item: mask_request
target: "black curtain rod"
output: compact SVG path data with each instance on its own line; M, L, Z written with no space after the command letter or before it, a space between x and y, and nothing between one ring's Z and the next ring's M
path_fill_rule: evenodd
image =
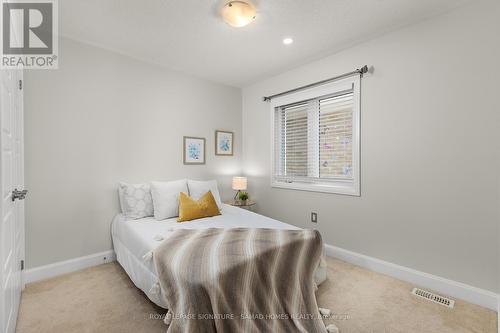
M283 92L269 96L267 96L263 97L263 101L269 101L273 98L284 95L288 94L305 89L315 86L320 85L344 78L350 76L357 74L361 74L361 77L366 73L368 72L368 66L366 65L361 68L354 71L337 76L310 84L306 85L293 89Z

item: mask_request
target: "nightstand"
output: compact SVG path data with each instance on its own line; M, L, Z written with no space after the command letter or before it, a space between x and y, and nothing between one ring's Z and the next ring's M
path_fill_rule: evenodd
M226 201L223 203L227 204L244 209L249 210L251 210L251 207L255 205L256 203L255 201L251 200L245 200L247 201L243 204L241 201L237 200L228 200L230 201Z

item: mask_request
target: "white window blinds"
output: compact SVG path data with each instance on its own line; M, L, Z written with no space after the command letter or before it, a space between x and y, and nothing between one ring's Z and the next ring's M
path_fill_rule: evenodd
M355 84L351 89L346 89L321 96L274 107L274 111L273 184L281 187L295 188L293 184L309 184L318 185L322 188L339 186L343 189L339 193L345 192L346 187L351 189L354 195L358 190L352 188L359 183L359 177L356 171L359 152L359 140L355 137L359 119L359 104L356 100ZM332 189L327 191L338 193ZM289 184L286 186L279 186L281 184Z
M308 173L308 103L300 103L302 104L288 106L281 108L281 111L275 114L280 119L276 122L280 127L276 132L279 136L280 143L277 147L280 158L278 160L279 165L278 168L280 171L279 176L298 177L307 177Z

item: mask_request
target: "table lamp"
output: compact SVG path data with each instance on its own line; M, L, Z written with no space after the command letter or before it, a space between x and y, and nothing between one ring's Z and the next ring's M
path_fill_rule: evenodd
M247 179L248 178L239 176L237 177L233 177L232 180L232 189L236 191L238 191L237 192L234 198L236 200L240 192L243 190L243 191L247 189Z

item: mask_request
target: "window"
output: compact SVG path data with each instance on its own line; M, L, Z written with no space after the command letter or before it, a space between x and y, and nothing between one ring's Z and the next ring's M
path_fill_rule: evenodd
M281 97L272 100L273 124L273 161L272 186L304 190L354 195L360 195L359 159L360 149L359 136L360 106L359 77L354 77L321 86Z

